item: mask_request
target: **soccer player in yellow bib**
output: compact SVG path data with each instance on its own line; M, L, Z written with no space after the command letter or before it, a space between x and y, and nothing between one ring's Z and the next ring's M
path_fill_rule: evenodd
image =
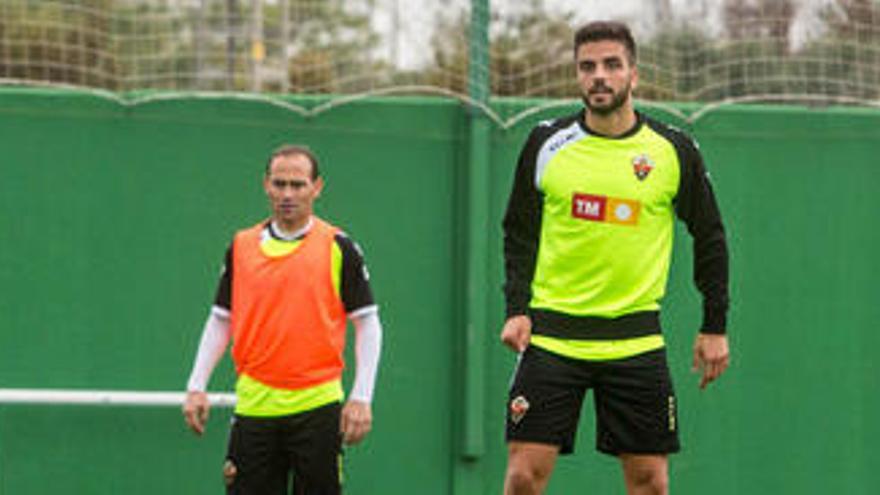
M307 495L338 495L341 491L340 463L343 443L356 444L372 429L371 403L381 344L381 329L360 247L339 229L313 215L313 204L323 188L317 158L307 147L286 145L273 152L267 164L263 184L273 213L271 218L238 232L230 245L210 316L206 322L189 381L183 411L186 422L196 434L203 433L210 405L204 392L215 365L232 339L232 356L238 376L236 387L237 400L223 472L229 495L276 495L288 492L293 473L293 493ZM353 389L344 404L341 379L347 318L356 327L356 369Z
M541 123L532 131L521 152L503 224L504 236L506 320L500 339L520 355L510 388L506 430L508 457L505 494L539 494L545 489L558 455L572 452L582 402L587 389L594 392L597 449L620 459L627 494L668 494L668 455L679 450L675 394L668 369L659 313L670 267L674 217L683 220L693 238L695 282L703 297L703 321L694 345L693 366L701 372L700 388L718 378L730 363L725 321L728 305L728 257L724 229L709 178L695 142L683 133L633 110L632 93L637 84L636 45L627 26L614 22L592 22L575 32L574 46L577 80L586 108L573 115Z

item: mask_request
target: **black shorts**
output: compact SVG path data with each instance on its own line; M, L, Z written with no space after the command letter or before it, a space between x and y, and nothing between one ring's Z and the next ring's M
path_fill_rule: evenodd
M666 360L665 348L628 358L608 361L585 361L564 357L530 345L520 358L512 382L508 401L506 435L508 441L536 442L559 446L562 454L572 454L584 394L589 389L593 389L596 419L596 450L612 455L625 453L642 454L665 454L679 451L678 425L674 392Z
M279 495L291 493L289 489L292 473L294 489L292 493L299 495L337 495L341 493L341 464L340 403L334 403L310 411L288 416L270 418L234 416L231 428L227 455L224 471L233 465L237 473L227 483L227 494L232 495Z

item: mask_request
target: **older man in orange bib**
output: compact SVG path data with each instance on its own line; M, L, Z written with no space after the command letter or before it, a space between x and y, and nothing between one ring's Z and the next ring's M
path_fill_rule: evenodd
M356 444L372 429L371 403L381 344L381 328L361 250L344 232L313 215L313 205L323 187L316 156L306 147L286 145L274 151L266 165L264 188L272 208L272 218L237 233L228 249L224 269L187 386L187 397L183 410L186 422L197 435L203 433L210 405L205 390L214 367L232 339L232 355L238 377L236 385L237 402L223 472L229 494L288 494L293 476L292 494L333 495L341 493L340 461L343 443ZM347 318L356 328L356 377L348 399L343 406L342 372Z

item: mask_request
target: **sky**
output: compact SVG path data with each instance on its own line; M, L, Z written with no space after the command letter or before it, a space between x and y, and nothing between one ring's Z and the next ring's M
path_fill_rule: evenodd
M387 33L393 38L395 5L399 10L397 43L388 43L388 59L397 59L399 65L406 68L417 68L426 61L425 54L429 48L432 31L437 17L461 10L470 0L377 0L377 7L374 12L374 24L380 33ZM659 0L542 0L547 11L558 10L573 14L572 24L576 25L593 19L610 18L628 22L637 38L651 35L657 17ZM711 34L717 34L721 28L721 10L724 0L668 0L673 18L682 22L700 22L699 26ZM791 35L792 44L795 48L814 35L818 35L820 27L815 20L816 14L821 7L831 4L834 0L795 0L797 12ZM490 0L492 10L504 11L527 3L523 0Z

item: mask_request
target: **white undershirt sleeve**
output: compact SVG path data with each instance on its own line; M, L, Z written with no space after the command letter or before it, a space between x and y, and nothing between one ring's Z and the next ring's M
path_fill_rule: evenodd
M224 353L229 342L231 334L228 311L214 305L205 323L199 346L187 385L187 391L206 391L208 383L216 365Z
M369 403L372 401L382 342L382 329L377 310L349 315L356 331L356 341L355 345L356 363L354 383L348 399Z

